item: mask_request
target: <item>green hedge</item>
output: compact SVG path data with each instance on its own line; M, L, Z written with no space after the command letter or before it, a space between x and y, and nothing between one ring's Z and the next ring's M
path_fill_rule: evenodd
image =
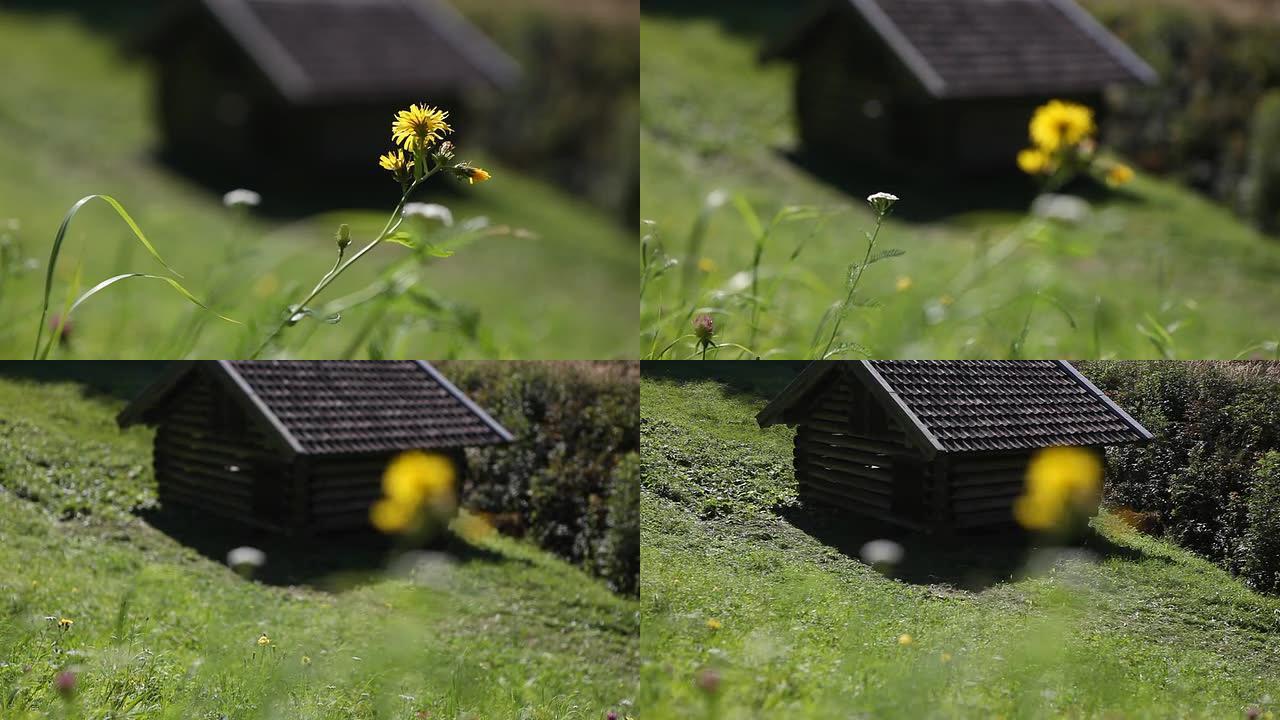
M1242 190L1244 209L1255 225L1266 232L1280 232L1280 88L1268 92L1259 102L1252 121L1248 162L1248 174Z
M634 592L637 586L639 534L637 513L639 429L638 363L620 362L589 363L487 362L454 362L442 364L442 371L517 437L510 445L468 451L468 476L463 486L462 501L465 507L504 516L503 530L525 533L543 547L604 577L618 592Z
M1082 370L1157 436L1151 443L1109 449L1106 502L1112 506L1157 514L1166 534L1174 541L1243 576L1254 588L1277 591L1277 566L1280 555L1280 464L1274 453L1280 450L1280 364L1247 362L1082 362Z
M1267 89L1280 87L1280 27L1272 23L1244 23L1231 20L1209 7L1196 8L1126 0L1086 0L1085 5L1158 71L1160 82L1155 88L1130 88L1109 97L1105 140L1148 170L1167 173L1245 212L1245 180L1249 169L1250 135L1253 118ZM1279 206L1263 212L1279 212Z

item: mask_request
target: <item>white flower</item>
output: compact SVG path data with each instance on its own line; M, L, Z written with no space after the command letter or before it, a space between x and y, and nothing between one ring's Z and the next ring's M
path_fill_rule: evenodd
M867 201L879 215L884 215L899 198L893 194L881 192L868 196Z
M860 550L860 555L865 562L871 565L896 565L901 561L905 553L904 549L899 543L885 539L878 539L865 543Z
M437 220L447 227L452 226L454 221L452 213L447 207L438 204L418 203L409 203L405 205L402 214L406 217L419 217L430 220Z
M225 206L233 208L236 207L255 207L261 204L261 196L257 193L253 191L245 189L236 189L225 194L223 200Z
M265 564L266 558L266 554L259 549L247 546L242 546L232 549L227 556L227 564L232 568L237 570L258 568Z

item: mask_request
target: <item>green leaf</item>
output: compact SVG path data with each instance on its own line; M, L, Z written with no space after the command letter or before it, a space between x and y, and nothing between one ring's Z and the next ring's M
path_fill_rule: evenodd
M444 258L452 257L455 253L451 250L445 249L429 243L424 243L423 252L431 257Z
M84 197L75 203L63 218L54 240L46 273L46 279L40 320L33 358L38 354L46 324L54 275L61 248L72 220L84 206L94 199L100 199L110 205L128 226L139 241L145 248L163 267L178 277L183 276L165 262L134 220L118 201L109 196L96 194Z
M417 247L413 240L412 235L405 231L399 231L385 238L385 241L396 243L411 249L415 249Z
M762 223L754 209L746 198L740 195L736 195L733 201L735 208L746 224L753 237L758 240L765 235L765 230Z

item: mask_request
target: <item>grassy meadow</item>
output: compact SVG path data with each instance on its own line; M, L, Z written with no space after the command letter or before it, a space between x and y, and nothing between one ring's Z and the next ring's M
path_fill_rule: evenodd
M881 190L901 197L878 238L878 249L904 251L867 267L843 330L844 356L912 358L1075 357L1271 357L1280 351L1274 317L1280 302L1280 239L1263 236L1236 219L1230 210L1174 183L1143 174L1119 190L1087 190L1093 212L1078 225L1028 217L1035 186L1028 177L992 184L920 179L903 167L897 177L807 156L799 146L792 106L794 70L787 64L760 65L756 57L763 43L796 18L787 3L680 3L657 0L645 3L641 19L641 214L651 270L642 294L640 353L644 358L683 359L697 354L690 318L708 312L715 320L716 341L747 346L713 351L708 358L821 356L830 310L843 300L850 266L862 262L875 217L864 198Z
M753 417L792 374L777 364L739 364L716 381L696 369L659 368L648 362L642 384L641 706L649 716L694 718L965 717L1018 718L1253 718L1280 715L1280 599L1254 593L1226 572L1164 541L1136 533L1105 512L1093 522L1095 533L1080 549L1053 552L1003 535L976 535L948 545L798 505L791 467L792 430L779 426L761 432ZM906 553L891 578L858 560L861 543L886 536L899 541Z
M0 379L0 640L0 717L16 720L43 718L458 718L599 719L609 711L627 712L637 693L638 602L613 594L599 581L523 541L494 536L470 540L457 538L389 565L387 547L353 540L301 549L238 529L155 512L149 429L117 430L113 419L122 401L76 386ZM268 557L255 582L236 575L223 562L227 549L244 543L264 548ZM63 694L56 680L62 671L74 672L74 687Z
M67 345L55 349L55 356L92 358L229 357L250 354L288 304L299 300L333 264L337 225L349 222L356 247L377 233L400 195L388 176L385 201L294 218L281 213L281 199L264 196L261 214L242 223L222 205L221 193L196 185L154 157L160 140L151 110L154 77L142 61L122 54L123 35L109 25L89 24L70 12L0 10L0 43L8 72L0 98L0 328L0 357L29 358L35 339L50 248L62 217L77 199L93 193L111 194L124 205L192 293L242 324L232 326L194 308L160 282L133 279L105 290L76 311ZM634 316L634 284L625 237L616 219L543 183L489 162L490 158L462 146L461 155L492 170L492 182L447 193L430 186L413 199L446 204L459 222L485 216L491 227L452 256L409 263L418 285L392 302L374 302L343 309L341 324L330 326L308 319L287 333L277 355L293 357L617 357L629 352L636 325L616 319ZM107 204L90 204L73 222L59 261L53 294L54 311L63 306L70 287L86 290L109 276L127 272L163 273ZM316 311L367 286L410 252L386 242L320 296Z

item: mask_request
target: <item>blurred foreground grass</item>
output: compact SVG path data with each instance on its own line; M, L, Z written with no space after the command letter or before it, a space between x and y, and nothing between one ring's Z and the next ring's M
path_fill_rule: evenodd
M798 507L791 470L792 430L781 426L761 432L753 418L790 371L780 368L775 382L734 373L729 385L706 380L655 379L651 362L642 381L642 708L655 717L1202 718L1269 717L1280 712L1280 599L1257 594L1214 565L1160 540L1137 534L1105 513L1093 523L1097 533L1081 550L1051 552L1003 535L970 535L951 542L899 533L842 513ZM883 576L857 559L862 542L888 536L902 543L906 553L894 579Z
M154 503L149 430L118 431L113 420L121 402L87 394L77 384L47 385L0 380L0 642L0 717L272 718L462 718L599 719L610 709L624 710L636 694L638 607L567 564L523 542L499 537L450 544L393 573L363 567L358 544L343 542L335 554L352 556L347 572L290 584L278 579L307 569L278 566L297 560L287 550L269 551L264 571L273 584L245 581L222 564L129 513ZM66 668L76 673L74 698L66 702L55 689L55 677ZM65 631L57 627L60 617L74 621Z

